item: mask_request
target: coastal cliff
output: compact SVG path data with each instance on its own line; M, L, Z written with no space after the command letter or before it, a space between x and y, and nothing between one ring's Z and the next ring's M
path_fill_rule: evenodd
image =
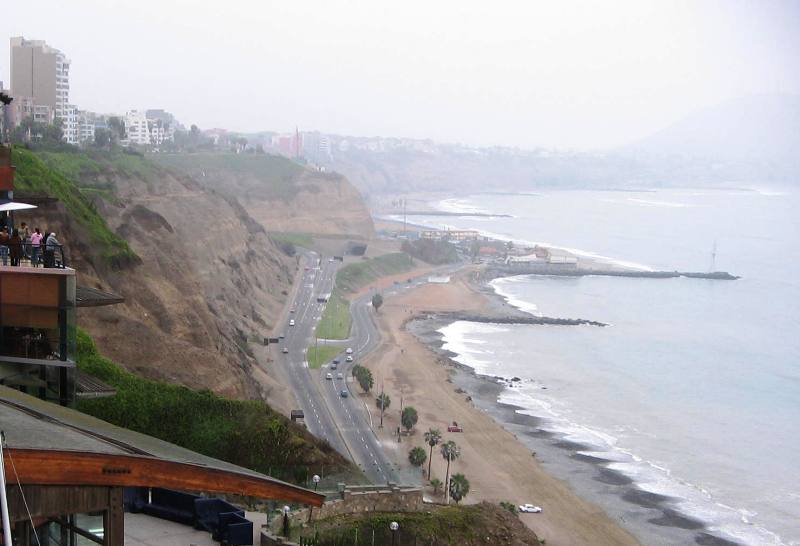
M80 284L111 291L126 298L122 305L81 310L78 322L92 335L102 353L140 376L241 398L262 398L285 410L291 404L288 395L268 373L269 354L256 343L275 326L290 290L297 267L296 259L283 253L268 235L264 226L252 217L234 193L207 187L189 176L160 167L141 155L118 152L36 152L20 150L14 153L24 191L31 195L55 197L59 200L43 204L26 218L31 225L56 231L67 248L71 264L78 272ZM264 190L291 193L290 206L302 209L307 191L300 189L307 183L279 178L282 187ZM336 215L338 199L329 193L329 217ZM273 209L281 212L288 206L276 198ZM298 166L298 180L306 176L306 170ZM348 226L349 217L338 224ZM24 182L36 178L37 184ZM123 254L127 259L112 258Z

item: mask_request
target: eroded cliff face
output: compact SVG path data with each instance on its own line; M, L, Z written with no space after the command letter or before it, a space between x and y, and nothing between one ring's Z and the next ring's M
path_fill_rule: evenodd
M155 168L146 176L131 176L109 168L105 178L114 180L114 199L94 199L94 205L113 230L127 241L142 261L116 269L99 254L88 233L61 202L46 204L24 218L30 225L57 232L62 243L67 247L71 266L78 271L78 284L109 290L125 297L124 305L79 309L78 324L89 331L103 354L141 376L182 384L195 389L208 389L232 397L266 399L282 410L291 405L284 388L269 373L269 354L253 342L269 335L287 299L297 267L296 259L286 256L272 242L261 225L254 221L234 198L210 191L188 178Z
M188 174L205 187L219 193L235 196L249 214L269 231L345 235L369 238L375 233L370 214L357 189L341 174L321 172L300 166L283 157L258 154L229 154L197 153L178 155L161 154L152 156L152 160L177 172Z
M261 398L285 413L295 405L289 392L271 370L271 354L260 342L275 332L298 270L297 258L287 256L271 240L267 230L322 233L372 235L372 221L356 190L341 176L314 172L280 158L263 158L243 169L237 158L226 158L226 164L197 172L203 183L179 170L160 167L145 158L129 154L106 156L99 152L88 155L74 154L44 156L53 170L68 175L70 166L83 165L78 175L66 176L81 188L111 230L126 241L139 258L123 263L105 258L92 236L63 201L43 205L25 218L32 225L58 233L78 274L79 284L107 290L124 296L125 304L79 310L79 325L89 331L102 353L136 374L238 398ZM193 166L193 155L179 158Z

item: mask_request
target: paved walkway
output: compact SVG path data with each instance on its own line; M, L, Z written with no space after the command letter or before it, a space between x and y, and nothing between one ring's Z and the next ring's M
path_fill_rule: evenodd
M218 542L212 540L210 533L196 530L192 527L142 514L125 513L125 546L218 546ZM247 512L245 517L254 523L254 545L260 544L260 537L261 525L266 522L266 516L262 513Z

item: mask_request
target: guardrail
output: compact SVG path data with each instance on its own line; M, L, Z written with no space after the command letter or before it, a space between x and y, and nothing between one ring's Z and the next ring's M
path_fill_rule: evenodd
M63 245L41 244L37 246L30 243L8 243L4 245L0 245L0 264L7 266L58 268L62 269L67 267L67 260Z

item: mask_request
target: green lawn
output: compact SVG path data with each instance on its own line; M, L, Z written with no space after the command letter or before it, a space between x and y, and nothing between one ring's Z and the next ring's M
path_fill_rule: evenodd
M291 243L292 245L310 249L313 247L313 239L311 234L299 232L270 232L269 236L275 243Z
M340 295L339 291L335 290L326 305L320 321L317 326L316 333L316 337L323 339L328 339L343 340L349 337L351 322L351 316L349 310L349 302Z
M331 360L337 354L342 351L341 347L320 344L315 348L314 344L307 349L307 359L309 364L309 368L316 369L320 368L325 363Z
M407 254L403 252L398 252L383 255L373 258L349 264L338 270L336 277L336 286L346 292L353 292L381 277L408 271L414 267L413 259Z

